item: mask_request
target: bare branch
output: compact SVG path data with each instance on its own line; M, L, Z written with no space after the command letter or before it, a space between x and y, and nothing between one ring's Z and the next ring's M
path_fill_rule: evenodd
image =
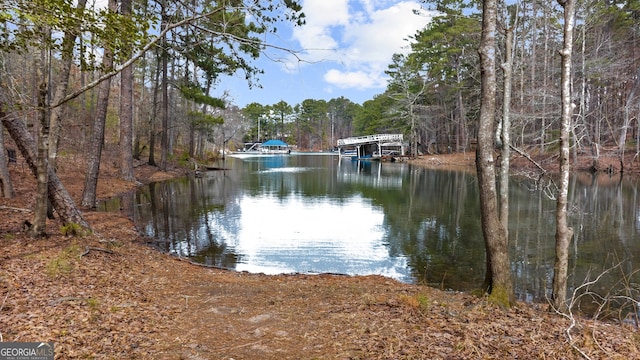
M543 173L543 175L547 175L548 173L546 169L540 164L533 159L529 154L518 148L510 144L509 147L516 152L527 159Z
M577 345L573 338L572 333L573 329L579 325L578 318L573 312L583 297L590 297L598 306L592 319L596 320L600 316L605 308L614 300L623 300L633 304L635 310L640 304L633 296L625 295L612 295L610 290L604 295L588 290L594 285L600 281L605 275L616 269L622 270L622 266L625 260L620 260L615 265L603 270L594 280L587 280L590 276L590 271L585 277L585 281L579 286L574 289L565 313L561 312L550 302L553 310L561 316L566 318L570 321L570 325L565 329L565 335L571 347L579 353L584 359L590 359L589 355ZM640 270L636 270L627 275L623 272L622 277L612 288L621 283L626 287L627 293L630 289L630 277L640 272ZM594 342L599 349L605 352L607 351L599 342L596 335L594 327L591 333Z

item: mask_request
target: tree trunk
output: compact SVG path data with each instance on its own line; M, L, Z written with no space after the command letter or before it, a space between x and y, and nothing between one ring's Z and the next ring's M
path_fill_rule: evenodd
M169 115L168 106L168 78L167 55L166 51L163 51L162 56L162 78L161 85L162 91L162 125L161 148L161 169L165 172L167 169L167 164L169 141L169 130L168 119Z
M35 205L33 211L32 225L30 229L30 235L34 237L39 237L46 236L46 226L48 203L48 156L47 154L48 146L49 126L46 112L48 87L44 71L39 70L39 76L38 77L41 82L38 92L38 108L37 110L39 123L37 145L37 153L35 161L37 185ZM40 65L46 64L43 60Z
M537 69L538 57L539 57L537 48L539 32L538 27L538 19L540 18L538 15L538 0L531 0L531 7L532 5L531 15L530 44L530 57L529 61L530 77L529 89L537 89L541 86L537 82ZM534 119L534 123L543 122L543 118L537 118L537 114L535 111L536 95L532 95L529 100L529 109L533 115ZM540 138L540 152L542 153L544 149L544 141ZM542 124L541 128L545 126ZM542 137L542 130L541 135Z
M573 229L567 226L567 209L570 165L569 160L569 139L574 105L571 100L571 64L574 22L575 18L574 13L575 4L573 0L557 0L564 8L564 45L561 51L562 64L561 83L562 113L560 139L560 176L559 191L557 199L556 218L556 241L552 299L554 306L558 311L565 312L567 308L567 287L568 257L570 242L573 235Z
M61 67L59 81L55 89L54 96L52 103L58 103L63 99L67 92L70 75L70 70L73 63L73 49L77 37L75 32L70 31L65 33L62 44ZM55 170L61 129L62 125L60 121L64 105L51 108L49 124L50 124L50 132L48 150L49 165ZM87 0L79 0L77 6L78 14L84 12Z
M493 154L494 146L494 122L496 111L496 58L495 42L497 5L495 0L484 0L481 42L479 50L481 73L481 102L478 135L478 146L476 155L481 211L481 224L486 247L487 265L487 277L485 281L485 285L490 294L491 301L507 307L513 303L514 298L506 236L499 219L497 204L496 177Z
M514 26L506 29L505 48L505 61L502 66L504 74L503 87L503 101L501 135L502 147L501 152L500 185L500 221L504 230L507 241L509 237L508 225L509 221L509 182L510 160L510 132L511 128L510 119L511 93L512 75L513 55L512 51L513 47L513 32Z
M12 184L8 167L8 161L4 144L4 130L0 126L0 189L4 198L12 198L16 195Z
M35 56L36 80L39 83L36 97L37 101L36 115L38 120L37 143L37 151L35 160L36 174L36 191L32 222L29 232L32 237L41 237L46 236L46 225L48 205L48 179L47 175L48 153L49 122L47 109L48 103L48 93L50 76L51 72L49 59L50 53L45 45L40 51L40 56ZM45 44L51 35L51 31L40 26L37 32L43 34L41 39Z
M196 154L195 155L196 131L195 126L194 119L190 119L189 122L189 147L188 154L189 152L189 157L194 158Z
M119 145L121 174L122 179L126 181L135 181L133 166L133 146L132 142L133 126L133 65L129 65L122 69L121 75L120 118L120 147ZM121 0L121 14L124 16L131 16L131 0ZM127 53L127 58L131 55Z
M86 229L90 229L89 225L85 220L72 199L55 173L52 168L48 165L48 198L64 224L75 223ZM0 119L18 148L33 174L37 177L36 158L36 143L27 129L23 121L10 114L3 113L4 104L0 103Z
M465 105L462 90L461 90L463 82L463 77L458 71L457 76L457 86L458 90L456 90L457 111L458 113L457 120L456 143L456 152L466 151L467 144L466 113ZM461 67L458 59L456 67Z
M542 88L542 121L540 137L540 153L543 154L545 150L546 146L547 131L546 131L548 124L547 118L548 114L547 107L548 88L547 90L549 67L549 47L551 27L549 24L550 23L548 6L544 5L543 8L543 17L544 47L543 53Z
M141 140L144 136L145 129L147 130L143 123L145 116L148 116L148 111L143 110L148 108L147 92L144 85L143 85L140 94L139 104L138 108L140 111L134 112L133 123L133 159L139 161L144 147L141 142ZM148 73L147 60L147 55L145 54L142 58L142 62L140 66L143 70L140 75L141 76L140 83L141 84L146 84L146 78Z
M591 133L589 125L586 120L587 116L586 113L588 108L587 105L587 78L588 80L586 69L586 26L582 26L581 33L581 50L580 54L581 72L584 76L581 76L579 115L579 121L581 125L585 127L588 137L589 144L593 156L592 165L592 169L596 169L598 163L599 153L597 150L598 145L595 141L595 137ZM576 162L578 160L577 155L575 159ZM576 142L576 146L580 145Z
M96 192L102 151L104 141L105 123L107 114L111 83L111 76L102 82L99 86L95 117L92 131L91 140L88 145L88 152L87 167L81 205L85 207L94 208L96 204ZM107 47L104 51L102 64L105 72L111 71L113 64L113 54L111 49ZM109 12L116 13L116 0L109 0Z
M158 90L160 78L159 79L161 68L160 52L158 52L158 56L156 58L157 63L153 88L153 96L151 114L149 121L149 150L148 165L155 166L157 165L155 161L155 150L156 128L155 130L157 116L158 94Z
M168 104L168 54L166 50L166 34L162 41L161 62L162 60L162 82L161 86L162 90L162 126L161 149L161 169L165 172L167 169L167 161L169 142L168 138L169 134L168 115L169 117ZM163 0L162 5L162 23L161 27L164 31L167 25L166 0Z
M409 110L411 118L411 155L413 159L417 158L418 151L417 146L418 141L417 140L417 132L416 128L414 110L414 106L413 102L409 105Z

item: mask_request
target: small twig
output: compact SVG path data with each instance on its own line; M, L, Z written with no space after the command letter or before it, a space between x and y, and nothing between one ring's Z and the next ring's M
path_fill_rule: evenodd
M114 252L110 250L102 248L89 246L86 246L85 251L79 256L82 257L88 254L91 250L105 252L105 253L114 254Z
M75 297L62 297L57 299L56 299L49 302L49 305L54 306L63 302L70 301L86 301L86 299L85 298Z
M0 209L7 210L11 210L23 212L32 212L32 210L28 209L12 207L8 206L0 206Z
M3 300L2 304L0 304L0 313L4 307L4 306L9 295L10 291L8 291ZM1 333L0 336L0 342L2 342L1 337Z
M258 340L258 341L247 343L235 346L218 349L218 351L226 351L233 350L249 346L251 346L259 344L263 341L262 340Z
M188 300L190 297L194 297L196 296L182 295L185 299L185 308L188 309L189 307Z

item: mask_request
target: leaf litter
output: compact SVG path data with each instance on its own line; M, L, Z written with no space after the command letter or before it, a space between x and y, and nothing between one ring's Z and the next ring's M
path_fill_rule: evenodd
M28 211L34 202L33 190L35 186L28 173L12 167L12 177L18 196L13 199L0 199L0 333L1 341L54 341L57 359L450 359L581 359L585 355L592 359L640 359L640 335L637 327L626 324L578 318L578 326L572 329L572 344L564 332L571 326L569 320L549 311L547 304L519 304L506 311L470 294L444 291L420 285L404 284L382 276L292 275L264 275L202 267L160 252L148 246L148 240L136 232L130 219L122 214L84 211L95 233L84 237L67 237L56 233L60 225L54 220L47 224L50 236L35 240L27 236L22 224L32 216ZM131 189L132 184L116 181L117 171L107 169L100 175L99 196L106 198ZM83 180L62 167L63 181L76 200L80 196ZM138 178L144 180L173 177L177 174L158 173L154 168L141 166L136 168Z

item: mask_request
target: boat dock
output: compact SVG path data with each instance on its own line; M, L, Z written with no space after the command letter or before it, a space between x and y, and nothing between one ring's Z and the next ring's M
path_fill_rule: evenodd
M403 134L377 134L368 136L351 137L337 140L338 153L342 157L348 157L354 160L389 160L393 161L398 158L406 156L406 146L403 140Z

